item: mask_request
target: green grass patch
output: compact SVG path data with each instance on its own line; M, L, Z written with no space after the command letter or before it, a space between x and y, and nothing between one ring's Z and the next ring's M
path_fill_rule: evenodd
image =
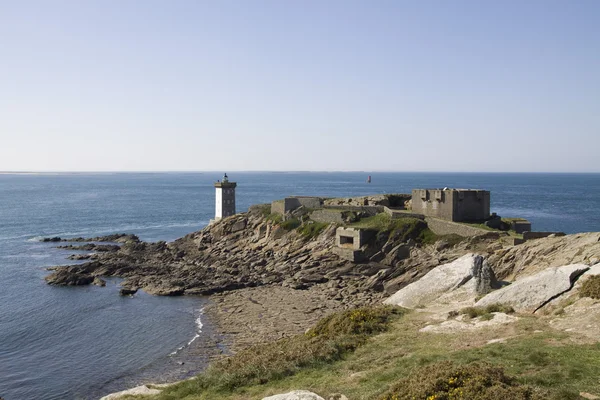
M361 219L360 221L349 225L351 227L375 230L379 232L389 233L390 236L394 236L396 241L402 242L411 239L426 243L433 243L438 237L430 231L426 224L423 220L416 218L402 218L394 219L385 213L381 213L374 216Z
M295 229L299 227L301 224L300 220L296 218L291 218L286 220L279 223L279 227L280 226L287 231L290 231Z
M312 221L308 221L299 227L298 231L303 237L308 239L312 239L318 236L324 229L330 225L329 223L325 223Z
M600 275L593 275L585 280L582 285L579 293L581 297L590 297L594 299L600 299Z
M272 222L276 224L280 224L283 220L283 216L279 214L275 213L268 213L270 214L266 215L265 220L268 221Z
M239 358L230 365L214 366L198 378L175 385L152 399L220 400L260 399L267 396L297 389L310 390L326 398L335 393L342 393L352 400L376 400L390 394L404 395L401 382L408 383L413 390L426 387L439 380L457 378L458 372L478 378L492 379L483 383L489 399L522 399L515 396L519 389L531 389L533 394L542 394L546 400L577 400L579 391L600 395L600 344L576 344L567 333L556 331L534 317L524 316L509 328L495 327L476 331L443 334L423 333L418 330L424 326L421 313L409 313L400 318L393 314L385 320L383 332L379 333L377 312L366 318L354 313L354 323L347 325L353 312L349 312L343 317L334 315L323 321L305 335L298 335L300 342L284 344L279 341L260 347L265 352L256 350L233 356ZM353 343L358 337L360 345L353 350L347 350L337 353L329 347L314 344L326 339L326 343ZM512 336L506 342L482 345L488 339ZM243 386L230 386L234 372ZM501 392L504 397L493 397L495 385L505 390ZM428 400L419 392L413 392L418 400ZM429 380L423 371L432 371ZM462 396L463 400L477 397ZM464 381L460 387L466 390Z

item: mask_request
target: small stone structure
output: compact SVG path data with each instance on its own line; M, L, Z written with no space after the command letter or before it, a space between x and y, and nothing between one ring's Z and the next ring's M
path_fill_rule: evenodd
M511 229L515 231L516 233L521 234L525 232L531 232L532 225L530 221L523 219L518 219L520 220L515 220L511 221Z
M224 217L235 215L236 211L235 198L235 189L238 183L229 181L227 174L224 174L223 180L214 183L215 191L215 219L210 221L212 223L221 219Z
M271 213L283 215L300 207L301 206L308 208L321 208L323 201L323 199L319 197L309 196L293 196L291 197L287 197L282 200L273 201L271 204Z
M343 258L353 262L360 262L364 257L361 248L366 245L369 240L374 236L375 232L367 229L351 228L339 227L336 231L336 246L334 249L334 253Z
M343 248L350 248L356 250L360 250L363 245L373 236L374 232L369 230L356 228L352 228L338 227L336 231L336 246Z
M426 216L435 217L455 222L476 221L482 221L490 218L490 192L483 190L459 189L414 189L412 192L412 211Z

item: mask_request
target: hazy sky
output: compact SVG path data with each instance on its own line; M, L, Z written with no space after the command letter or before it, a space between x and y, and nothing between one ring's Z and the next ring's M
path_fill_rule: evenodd
M0 170L78 171L213 170L572 171L600 171L600 0L457 1L241 0L236 1L130 0L0 0Z

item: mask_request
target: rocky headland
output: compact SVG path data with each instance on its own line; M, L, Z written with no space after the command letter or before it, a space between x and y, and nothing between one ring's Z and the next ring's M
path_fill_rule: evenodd
M416 311L412 327L420 334L459 335L473 346L504 342L512 337L524 336L514 327L533 316L551 329L567 332L577 343L597 343L600 339L600 300L580 295L585 280L600 274L600 233L586 233L542 238L515 245L510 233L502 232L466 237L434 234L423 219L410 217L395 219L382 214L372 215L353 212L342 225L371 231L373 235L362 247L360 260L349 260L336 250L336 230L341 224L312 221L310 216L313 211L302 207L282 216L271 214L269 205L252 206L248 212L229 217L173 242L146 243L131 235L72 239L50 238L50 242L86 242L78 245L61 245L61 248L90 252L71 257L85 261L81 264L54 267L46 280L51 285L72 285L101 284L101 277L123 277L121 294L126 295L142 290L157 296L196 295L210 296L212 303L207 312L212 313L234 352L262 343L302 334L319 320L335 312L384 303ZM492 329L497 335L481 334Z

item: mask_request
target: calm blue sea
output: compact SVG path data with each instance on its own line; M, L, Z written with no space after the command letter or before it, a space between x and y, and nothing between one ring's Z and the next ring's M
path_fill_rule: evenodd
M101 235L120 232L135 233L146 241L171 240L206 226L214 211L214 191L212 183L222 176L216 173L126 173L120 174L74 174L0 175L0 396L8 400L39 399L93 399L110 392L126 388L141 381L153 381L164 375L174 380L194 374L205 361L201 350L215 345L218 337L201 313L206 300L198 297L164 298L138 294L133 297L119 297L117 279L110 280L107 287L57 288L44 284L45 267L69 263L65 258L71 253L53 248L53 244L39 243L38 238L58 235L65 237ZM531 219L535 230L561 230L569 233L600 230L600 174L482 174L418 173L299 173L229 173L230 179L238 182L237 197L238 211L246 210L249 205L273 200L289 195L355 196L376 193L407 192L416 187L454 187L487 189L492 191L492 210L503 216L517 216ZM372 175L372 184L366 184L367 175Z

